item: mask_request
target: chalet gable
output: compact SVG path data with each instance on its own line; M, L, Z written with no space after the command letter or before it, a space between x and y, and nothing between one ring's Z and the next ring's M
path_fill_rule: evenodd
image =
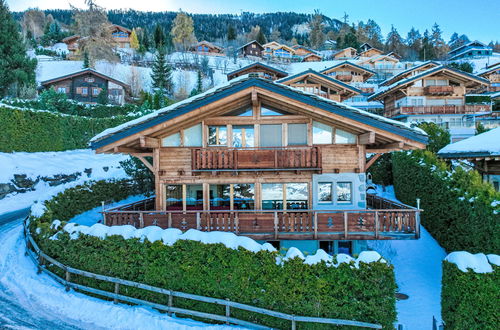
M371 70L361 66L355 63L347 61L345 61L325 69L319 72L326 75L330 75L331 73L338 72L343 72L347 71L356 72L364 76L364 81L365 81L374 75L375 75L375 72Z
M440 63L433 61L426 61L426 62L403 71L380 83L380 86L387 86L392 84L396 82L411 76L425 71L429 69L437 67L441 65Z
M288 76L288 73L282 70L275 68L260 62L256 62L251 64L231 72L227 74L227 79L230 80L243 75L254 73L261 74L266 78L273 80L279 79Z
M47 80L40 82L41 86L48 86L60 81L68 79L71 79L75 77L86 75L93 75L101 78L105 80L121 86L125 88L126 90L130 90L130 86L123 82L101 73L91 68L87 68L82 70L57 77Z
M241 108L250 106L254 111L263 105L271 107L288 114L321 121L331 124L353 134L361 134L368 133L373 134L370 144L387 146L394 142L398 147L419 148L423 147L427 140L425 134L418 130L410 128L402 123L360 110L277 83L254 77L241 77L224 85L157 111L114 128L106 130L92 139L91 146L99 152L116 152L116 150L139 150L147 146L148 138L157 139L209 119L220 118Z

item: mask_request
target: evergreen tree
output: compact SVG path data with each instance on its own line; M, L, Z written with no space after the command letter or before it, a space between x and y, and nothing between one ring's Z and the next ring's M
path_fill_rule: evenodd
M439 59L443 59L449 50L448 46L447 46L442 37L442 32L438 24L436 23L435 23L432 28L432 32L430 38L430 42L433 48L434 48L435 56Z
M133 29L130 36L130 47L133 49L137 50L139 47L139 42L136 30L134 29Z
M0 0L0 97L11 95L17 96L22 87L31 87L35 85L35 76L36 60L30 59L26 56L26 50L20 33L19 33L17 24L12 17L6 4L5 0Z
M474 68L472 63L468 62L459 62L461 63L455 62L454 62L447 64L451 67L465 72L472 73Z
M357 38L356 32L354 28L352 26L351 28L344 36L343 42L342 44L342 48L346 48L351 47L357 49L360 47L360 44Z
M237 36L236 30L235 29L233 25L234 24L229 24L227 30L227 40L230 41L235 40Z
M257 35L255 39L256 41L262 45L268 42L261 28L259 26L258 28Z
M157 24L154 31L154 40L155 48L158 50L164 46L165 44L165 34L161 25L159 24Z
M428 30L425 30L424 35L422 39L422 46L419 53L420 60L426 61L436 59L436 57L435 50L430 41L430 38Z
M469 38L464 34L463 34L459 36L458 33L454 32L450 38L450 40L448 43L449 48L453 50L470 42Z
M419 31L412 27L410 31L409 31L407 35L406 42L407 47L406 54L403 54L407 59L412 60L417 60L422 47L422 37Z
M173 90L172 79L172 69L170 65L166 61L166 55L164 47L160 47L157 52L154 62L152 66L152 76L151 74L152 82L152 87L159 92L164 95L166 94L171 95Z
M84 68L88 68L90 67L90 63L88 53L86 52L84 52L83 57L83 68L86 69Z
M108 92L109 91L105 88L103 88L100 92L97 99L97 103L100 104L105 105L109 103Z
M373 47L378 48L382 48L383 44L383 38L380 26L373 20L369 19L366 24L365 27L366 35L368 39L368 41Z
M323 24L324 19L323 15L318 11L316 10L314 15L311 20L309 24L310 28L309 39L309 43L313 48L318 49L322 47L325 42L326 38L324 31L324 22Z
M387 52L395 52L399 54L401 54L403 49L403 40L395 27L392 24L391 29L391 30L388 35L386 40L386 44L385 47Z
M202 73L200 70L198 70L197 75L197 85L198 93L199 93L203 92L203 88Z

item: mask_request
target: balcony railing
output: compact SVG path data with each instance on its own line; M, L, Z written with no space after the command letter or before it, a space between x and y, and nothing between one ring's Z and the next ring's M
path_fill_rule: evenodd
M154 200L150 199L146 202L138 202L107 210L103 212L105 225L131 225L137 228L154 225L164 228L177 228L183 231L194 229L202 231L217 231L230 232L260 240L312 240L323 239L327 240L350 239L362 240L367 239L414 239L419 238L419 219L420 210L373 195L368 194L367 201L369 209L347 210L214 210L162 211L136 210L137 207L154 204Z
M240 149L230 148L196 148L192 150L192 170L196 172L205 171L210 171L253 170L296 170L300 169L309 170L317 170L321 169L321 149L318 147L289 147L285 148L244 148Z
M335 76L336 79L344 82L348 82L352 80L352 75L348 74L350 75L344 74L339 74Z
M491 105L443 105L441 106L402 106L385 111L385 115L388 117L394 117L400 115L412 115L431 114L435 115L440 114L473 114L478 113L491 112Z
M454 87L452 86L428 86L424 87L424 93L430 95L452 95L454 91Z

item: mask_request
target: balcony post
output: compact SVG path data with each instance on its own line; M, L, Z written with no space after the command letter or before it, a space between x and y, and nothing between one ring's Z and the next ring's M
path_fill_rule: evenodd
M201 230L201 223L200 212L196 212L196 226L197 230Z
M379 239L379 215L378 211L375 211L375 239Z
M416 238L420 238L420 198L417 198L417 210L415 214L415 228Z
M343 213L344 227L344 239L347 239L348 235L348 213L344 211Z
M275 239L279 238L278 237L278 225L279 223L278 214L276 210L274 213L274 223Z
M140 212L139 215L139 224L140 228L144 228L144 221L143 212Z
M313 218L314 234L314 239L317 239L318 235L318 225L317 212L314 212L313 210Z
M168 228L171 228L172 226L172 214L170 211L168 214Z

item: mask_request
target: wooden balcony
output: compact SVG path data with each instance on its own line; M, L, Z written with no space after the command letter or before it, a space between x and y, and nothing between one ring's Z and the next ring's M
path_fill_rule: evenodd
M353 76L349 74L350 75L344 74L339 74L341 75L337 75L334 77L338 80L345 82L350 82L353 78Z
M196 148L192 150L192 172L213 171L261 170L321 170L321 149L318 147L298 147L276 148L243 148L239 149L233 148L212 148Z
M137 228L154 225L164 228L177 228L183 231L194 229L207 232L212 231L229 232L259 240L325 240L404 239L419 239L419 218L420 210L369 194L367 198L368 209L348 210L225 210L151 211L138 209L154 205L154 199L138 202L107 210L103 212L105 225L131 225Z
M390 109L385 111L384 115L391 118L400 115L417 115L430 114L434 115L447 114L473 114L478 113L491 112L491 105L444 105L442 106L403 106L395 108Z
M424 94L429 95L453 95L454 91L454 87L452 86L428 86L424 87Z

